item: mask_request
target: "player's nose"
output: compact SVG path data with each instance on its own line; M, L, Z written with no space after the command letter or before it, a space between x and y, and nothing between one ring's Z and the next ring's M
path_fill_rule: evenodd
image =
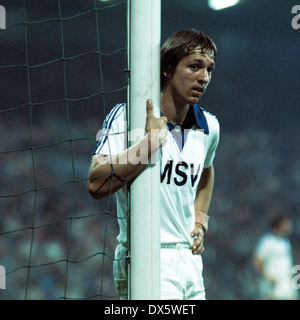
M199 83L208 84L210 80L210 76L209 72L205 69L201 69L199 72L198 77L198 79L197 79Z

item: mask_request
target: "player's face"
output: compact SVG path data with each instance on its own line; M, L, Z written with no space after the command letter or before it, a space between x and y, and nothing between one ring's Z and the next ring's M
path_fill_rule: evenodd
M291 230L291 222L288 220L284 220L281 224L279 228L280 228L280 233L283 235L287 235Z
M184 104L195 104L199 101L210 81L215 64L213 55L211 51L204 51L200 48L196 48L187 56L182 59L179 63L174 72L173 76L169 77L167 83L167 87L170 91L174 99L175 103ZM166 72L165 76L168 78L168 74Z

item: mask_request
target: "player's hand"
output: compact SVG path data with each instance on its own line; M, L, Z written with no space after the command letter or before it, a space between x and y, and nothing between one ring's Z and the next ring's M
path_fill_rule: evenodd
M166 143L167 139L168 130L167 123L167 117L163 116L159 118L155 117L153 110L154 107L151 99L147 99L147 106L146 104L147 112L146 125L145 132L149 134L152 145L156 145L160 148L161 147Z
M192 253L195 254L201 254L203 253L205 249L203 244L204 240L204 235L205 233L203 227L199 224L195 224L195 228L194 229L191 233L191 237L194 238L194 241L192 245Z

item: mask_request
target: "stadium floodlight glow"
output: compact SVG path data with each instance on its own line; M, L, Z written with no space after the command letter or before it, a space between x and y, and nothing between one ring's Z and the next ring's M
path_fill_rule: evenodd
M235 5L239 3L241 1L239 0L208 0L208 5L211 9L216 10L221 10Z

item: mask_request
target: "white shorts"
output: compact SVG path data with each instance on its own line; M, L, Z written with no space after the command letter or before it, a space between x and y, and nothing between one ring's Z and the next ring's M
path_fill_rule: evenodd
M187 244L176 244L172 245L162 245L161 254L161 300L205 300L205 291L202 273L203 271L203 264L201 255L193 255L190 246Z
M205 300L205 291L202 274L203 268L202 258L201 255L193 255L191 249L188 244L172 244L170 245L162 245L161 252L161 300ZM116 288L121 299L126 299L127 295L127 284L126 263L124 258L126 254L126 248L121 245L118 245L115 252L115 259L113 267L114 271L114 277Z

